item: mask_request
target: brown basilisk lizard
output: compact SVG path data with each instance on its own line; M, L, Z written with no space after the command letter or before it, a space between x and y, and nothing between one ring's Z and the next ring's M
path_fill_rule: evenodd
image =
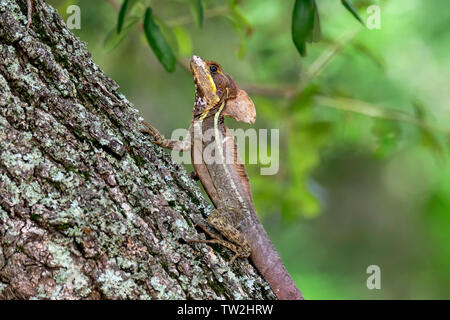
M204 223L196 223L213 239L205 240L185 240L189 242L217 243L224 246L235 252L230 264L234 262L236 258L245 258L250 257L256 267L269 284L279 299L303 299L302 295L280 259L258 218L252 199L249 180L244 166L239 158L235 139L224 124L224 116L230 116L239 121L250 123L255 122L256 114L254 104L245 91L241 90L230 76L224 72L219 64L193 56L190 62L191 71L193 75L196 88L196 92L192 123L187 137L182 141L165 139L157 130L147 123L143 122L146 127L143 131L153 136L156 144L171 149L186 151L190 150L195 172L216 209L208 215L208 223L226 239L210 231Z

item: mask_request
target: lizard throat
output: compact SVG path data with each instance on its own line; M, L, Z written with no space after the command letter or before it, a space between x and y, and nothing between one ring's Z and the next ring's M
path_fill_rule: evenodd
M211 115L211 111L217 108L216 114L220 114L223 110L225 108L226 102L229 96L229 90L230 89L226 88L226 94L219 99L218 103L214 104L209 103L207 98L199 91L197 86L195 97L195 101L193 110L193 114L194 118L199 118L199 120L203 120L209 115Z

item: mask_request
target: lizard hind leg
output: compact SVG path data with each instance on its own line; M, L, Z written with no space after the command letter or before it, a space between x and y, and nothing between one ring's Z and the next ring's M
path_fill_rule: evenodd
M250 255L250 248L244 238L244 244L242 245L236 244L230 241L225 240L215 233L209 230L207 226L202 223L197 223L196 226L200 227L204 232L212 238L207 240L199 239L200 240L194 239L183 239L189 243L203 243L218 244L223 246L229 249L234 252L234 256L231 259L229 265L231 266L237 258L248 258ZM213 218L213 224L215 221ZM235 231L239 233L236 229ZM214 228L216 227L212 225ZM220 231L219 229L216 230Z
M219 244L226 247L231 250L235 253L239 252L239 247L233 243L227 241L222 238L217 234L209 230L207 226L205 224L201 223L197 223L195 227L200 227L204 232L212 238L213 239L205 239L207 240L199 239L184 239L186 242L191 243L204 243Z
M202 224L198 224L208 235L214 239L207 242L211 243L216 243L222 245L226 247L235 253L235 254L230 261L231 266L238 257L242 258L246 258L250 256L251 250L249 245L243 233L238 230L233 226L232 221L227 221L230 219L227 219L228 215L222 210L217 209L210 213L208 217L208 221L220 234L224 236L227 240L222 239L221 237L215 234L208 230L206 226ZM206 242L207 240L203 241Z

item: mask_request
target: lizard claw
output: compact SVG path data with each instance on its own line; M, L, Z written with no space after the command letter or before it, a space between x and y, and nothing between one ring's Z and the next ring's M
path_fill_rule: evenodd
M240 254L235 254L231 259L229 263L230 268L238 257L239 255Z
M196 239L186 238L184 236L180 238L185 242L190 244L193 243L200 243L204 241L205 240L200 239Z

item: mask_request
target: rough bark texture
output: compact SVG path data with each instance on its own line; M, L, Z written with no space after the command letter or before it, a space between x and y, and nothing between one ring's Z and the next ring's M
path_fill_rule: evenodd
M203 237L192 227L210 208L197 187L182 167L172 162L168 154L139 132L139 113L119 91L118 85L108 78L92 60L84 44L69 31L56 11L41 0L36 0L32 27L26 30L26 0L0 0L0 299L54 298L62 299L274 299L272 291L248 261L242 259L230 268L227 263L232 254L225 249L202 244L188 245L181 239Z

